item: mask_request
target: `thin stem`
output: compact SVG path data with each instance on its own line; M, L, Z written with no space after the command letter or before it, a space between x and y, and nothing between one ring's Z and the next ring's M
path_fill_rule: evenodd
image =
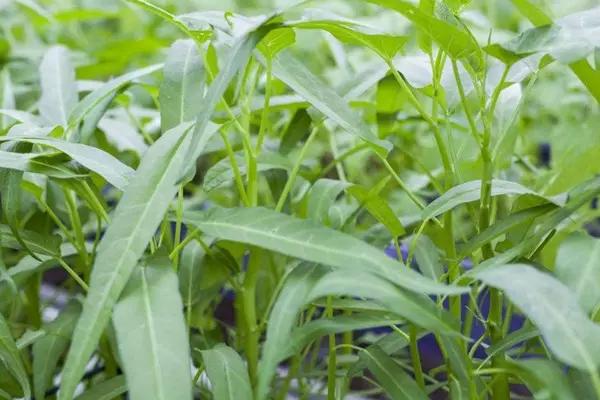
M234 180L239 194L242 201L245 205L249 205L249 200L244 187L242 178L239 169L235 155L228 137L226 133L222 130L219 131L223 140L234 175Z
M181 240L181 235L183 212L183 186L180 186L178 190L177 204L176 211L176 220L174 240L173 247L176 248L179 244ZM175 270L177 270L179 266L179 252L174 252L173 263L175 267Z
M320 124L317 124L312 130L304 145L301 149L300 153L294 165L282 192L280 196L277 204L275 210L279 212L282 210L286 200L292 188L304 158L310 145L318 133Z
M89 289L88 285L84 282L81 278L62 258L56 258L56 259L59 263L75 281L77 283L87 292Z

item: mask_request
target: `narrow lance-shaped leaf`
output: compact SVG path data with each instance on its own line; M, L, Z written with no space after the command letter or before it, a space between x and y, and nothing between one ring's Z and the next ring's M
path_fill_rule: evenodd
M224 400L252 400L253 398L248 374L243 361L239 355L231 348L223 344L219 344L212 349L202 351L203 360L206 367L206 372L211 383L212 388L211 390L215 399Z
M164 134L147 152L116 208L114 217L100 243L83 312L75 331L72 345L64 368L59 400L70 399L82 375L83 369L93 351L110 316L111 309L124 287L136 264L152 237L177 190L178 182L195 172L195 160L201 154L213 131L207 129L212 112L237 70L246 64L256 43L265 32L250 32L233 51L226 69L221 70L204 99L202 108L196 120L194 131L189 135L190 124L182 124ZM97 101L91 100L92 105L103 97L99 93Z
M376 346L372 346L361 351L361 357L366 361L367 367L374 375L377 381L388 394L395 400L425 400L429 398L410 376L386 353Z
M17 379L22 389L25 398L31 398L31 391L27 371L26 371L19 351L13 338L6 320L0 312L0 359L4 365L8 368L9 372Z
M423 220L428 220L434 217L452 209L459 205L478 200L481 192L481 180L474 180L455 186L429 204L421 213ZM541 195L536 192L517 183L495 179L492 182L491 196L510 195L517 195L528 194L536 196L560 206L564 205L565 196L557 196L550 198Z
M69 341L76 322L81 310L81 305L77 302L71 302L65 309L56 319L45 326L44 329L46 335L35 342L32 349L33 357L33 380L35 397L42 399L53 377L60 358L68 346Z
M46 53L40 65L40 71L41 97L39 103L39 108L40 114L51 124L67 126L68 119L71 112L77 103L78 99L77 88L75 80L75 71L69 60L69 52L65 47L59 46L53 46Z
M132 399L165 400L175 398L184 400L192 398L191 375L189 365L189 348L182 310L183 306L179 293L176 275L168 259L151 259L148 264L137 269L128 284L115 308L113 318L119 350L129 389L129 394Z
M539 329L548 347L559 360L574 367L592 372L600 365L600 327L590 320L580 307L572 291L559 281L548 274L541 272L530 266L521 264L510 264L501 266L488 268L474 275L488 285L503 290L507 296Z
M299 95L306 99L310 104L326 116L338 124L344 129L357 137L361 138L373 146L375 150L383 154L387 153L391 147L389 142L379 139L376 135L362 120L358 114L349 107L346 101L311 72L298 60L288 53L282 51L272 62L273 74L287 85Z
M75 400L111 400L118 396L127 392L127 384L124 375L120 375L97 384L85 392L75 398Z
M190 142L189 130L192 124L182 124L166 133L149 149L118 204L113 217L99 245L87 295L82 314L76 326L71 347L64 368L59 399L70 399L83 373L84 368L109 320L113 306L128 280L135 266L160 223L177 189L176 183L180 176L180 172L187 161L184 157Z
M74 143L48 137L35 137L19 136L5 139L44 145L56 149L64 153L88 169L99 174L114 186L121 190L125 189L134 170L121 162L110 154L98 148L82 144Z
M398 261L390 259L381 251L356 238L344 233L318 225L311 221L298 219L275 211L262 208L249 209L241 208L228 209L214 208L206 212L192 212L184 213L184 221L213 236L228 240L243 242L309 261L352 270L371 271L409 290L422 293L457 294L469 289L437 283L404 266Z
M163 81L160 88L159 98L161 117L161 128L164 132L181 123L193 120L200 110L204 93L204 72L201 57L193 40L178 40L170 47L163 70Z
M565 239L559 248L555 265L555 273L560 280L567 286L572 289L582 307L587 311L592 311L596 305L600 302L600 240L591 237L582 233L574 233Z

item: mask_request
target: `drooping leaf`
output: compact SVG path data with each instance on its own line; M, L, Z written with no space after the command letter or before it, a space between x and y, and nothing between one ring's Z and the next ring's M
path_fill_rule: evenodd
M33 359L33 381L35 398L43 399L46 391L55 374L55 370L60 358L68 346L69 341L76 322L81 310L81 305L77 302L71 302L59 315L55 320L44 326L45 336L35 342L32 349Z
M183 221L198 228L207 234L223 239L242 242L282 253L293 257L346 269L360 271L368 270L378 274L386 279L415 292L457 294L463 292L464 288L449 286L434 282L411 270L403 267L400 262L390 259L381 251L354 237L316 224L310 221L302 220L274 211L262 208L244 209L246 208L224 209L216 207L206 212L185 212Z
M578 398L573 392L566 375L556 363L550 360L532 358L516 361L508 362L506 366L510 371L521 379L532 392L534 398L539 399L562 400L573 400Z
M36 137L21 136L7 139L14 140L47 146L58 150L64 153L88 169L99 174L114 186L121 190L126 187L134 170L127 166L111 155L103 151L98 148L82 144L74 143L48 137Z
M129 391L129 396L133 399L192 399L191 374L188 361L189 349L182 309L182 303L178 288L177 277L168 259L152 259L136 270L115 307L113 319L120 353Z
M360 206L365 208L374 218L388 229L392 237L396 238L402 235L406 232L397 216L386 201L382 197L378 195L379 188L377 186L370 190L367 189L359 185L352 185L345 190L360 203ZM387 179L381 182L383 185L387 183Z
M567 364L577 368L589 371L595 371L600 362L600 328L589 319L580 307L573 292L559 281L548 274L541 272L530 266L519 264L510 264L497 267L488 268L475 274L481 280L488 285L503 290L507 296L538 328L548 347L558 359Z
M215 399L232 400L252 400L253 397L247 370L240 356L231 348L223 344L219 344L211 349L202 351L202 355L206 369L207 374L212 386L212 392Z
M78 99L77 89L75 79L75 71L69 59L69 52L65 47L59 46L53 46L45 54L40 65L40 73L41 97L39 103L39 110L41 115L47 120L49 124L53 124L66 126L71 112L77 103Z
M555 265L555 274L559 280L572 289L580 305L587 311L592 311L600 300L600 241L582 233L574 233L566 238L559 248Z
M203 98L204 84L204 71L201 57L193 40L178 40L170 47L163 70L163 81L161 85L159 97L161 117L161 128L164 132L182 123L193 120L199 112Z
M10 373L16 378L20 385L25 398L31 398L31 390L27 372L25 369L21 355L17 347L6 320L0 312L0 359L7 368Z
M314 183L307 195L308 196L307 215L309 219L311 219L317 223L321 223L327 225L329 224L329 212L339 194L350 184L342 181L329 179L324 179L320 179Z

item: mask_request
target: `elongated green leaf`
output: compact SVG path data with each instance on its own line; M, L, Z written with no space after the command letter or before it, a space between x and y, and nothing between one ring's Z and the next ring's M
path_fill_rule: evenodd
M581 306L587 311L592 311L600 300L600 241L582 233L574 233L565 239L558 251L555 266L555 274L563 283L573 290Z
M414 255L420 271L426 276L434 280L439 280L444 273L443 254L435 245L431 239L425 235L422 235L417 238L417 241Z
M312 321L294 330L288 344L288 351L286 356L290 356L298 353L307 345L321 337L331 334L336 334L346 332L398 324L403 321L390 315L379 313L357 313L350 316L337 316L329 319L324 318Z
M157 71L163 66L159 64L157 65L153 65L127 73L108 82L93 91L86 96L77 104L69 115L68 124L71 127L75 127L91 112L108 97L112 96L118 91L133 81Z
M222 344L220 344L211 349L202 351L202 355L206 369L207 374L212 386L212 392L215 399L230 400L252 400L253 398L247 370L240 356L232 349Z
M75 331L72 345L64 368L59 400L66 400L71 397L81 377L83 368L92 353L109 318L112 306L123 289L136 264L154 233L177 190L180 179L189 179L195 170L195 161L201 154L214 131L207 129L212 112L235 74L248 60L255 45L269 29L265 28L250 33L239 42L232 51L227 67L221 70L204 99L202 108L197 118L193 132L188 133L191 124L183 124L167 132L149 149L116 208L114 217L100 243L83 312ZM92 105L106 95L111 89L89 101ZM120 83L111 86L119 87Z
M469 61L476 70L483 68L483 61L482 52L478 44L472 35L461 25L450 17L451 13L447 10L442 9L438 13L442 15L444 19L434 16L422 11L416 6L406 1L396 0L367 0L371 3L397 11L414 24L422 31L426 34L454 59L465 59ZM440 8L441 4L436 1L436 8Z
M259 400L266 394L266 388L277 365L286 355L286 347L289 343L289 337L294 321L304 305L316 299L328 296L354 296L372 299L376 302L384 306L386 310L394 314L407 319L434 332L457 335L458 324L449 313L440 309L430 298L405 291L385 280L368 272L356 272L349 274L342 270L325 273L322 268L309 265L301 265L291 273L278 300L273 308L269 322L259 378Z
M56 367L61 356L67 348L73 330L78 317L81 311L81 305L77 302L72 302L67 307L56 319L44 327L46 335L35 342L32 349L33 357L33 381L35 398L43 399L46 391L54 376Z
M460 247L460 253L463 257L468 255L477 249L481 248L485 244L515 227L528 221L530 221L555 209L557 205L550 203L521 210L506 217L501 219L482 232L478 234Z
M339 194L350 184L342 181L329 179L319 179L311 188L308 194L307 217L318 223L329 224L329 212Z
M186 162L185 155L190 142L189 130L192 124L183 124L167 132L149 149L118 204L113 217L99 245L88 291L82 314L78 322L73 336L73 340L64 369L59 399L70 399L82 375L84 368L109 320L112 308L157 228L177 189L176 183Z
M36 160L34 159L42 157L42 154L30 153L18 153L8 152L0 150L0 168L12 169L12 170L24 172L32 172L52 177L65 179L70 178L80 178L85 176L84 174L80 174L73 171L63 164L59 163L54 164L49 162L49 160Z
M416 400L420 399L425 400L429 398L410 376L387 354L377 346L371 346L361 351L361 355L366 360L367 368L374 374L377 381L391 398L401 400Z
M10 373L17 379L23 391L24 397L27 398L31 398L31 390L27 372L26 371L20 354L4 316L0 312L0 359L7 368Z
M132 399L174 399L192 399L191 375L189 363L189 349L182 309L182 302L179 294L177 278L169 259L149 260L148 265L138 268L130 280L119 301L115 306L113 319L120 353L129 389L129 394Z
M319 10L310 10L309 14L304 16L301 20L288 22L287 25L297 28L304 29L317 29L327 31L342 42L355 45L365 46L372 50L385 60L391 60L402 48L407 41L408 37L379 32L374 29L337 16L330 13Z
M66 126L70 114L77 103L78 99L77 89L75 79L75 71L69 60L69 52L65 47L59 46L53 46L47 51L42 60L40 67L40 71L41 97L39 103L39 110L41 115L51 124L61 125Z
M373 145L375 149L383 154L390 150L391 146L389 142L379 139L362 120L359 115L350 108L344 99L312 73L299 61L288 53L282 51L272 62L273 74L323 114L338 124L347 131Z
M596 325L587 317L578 304L573 292L556 279L529 266L521 264L509 264L498 267L489 268L476 274L476 277L488 285L503 290L508 297L539 329L548 347L556 356L560 360L571 366L590 371L594 371L600 363L600 327Z
M309 261L357 271L371 271L390 281L410 290L421 293L456 294L464 292L465 288L449 286L434 282L407 268L403 268L401 263L388 257L384 253L362 241L351 236L316 224L312 221L302 220L274 211L262 208L249 209L239 208L230 209L214 208L206 212L192 212L184 213L184 221L215 237L250 244Z
M197 49L196 44L193 40L177 40L169 49L163 71L164 77L160 89L159 97L161 117L161 128L163 132L168 130L182 123L193 120L199 112L202 103L204 86L204 71L202 61Z
M530 326L526 326L516 331L510 333L501 340L495 343L485 350L488 355L488 358L490 358L497 353L504 352L508 350L512 347L522 342L538 337L540 333L538 329Z
M203 184L203 188L206 192L210 192L231 183L234 179L234 175L229 158L227 157L221 160L210 168L206 173ZM262 152L257 158L257 171L262 172L276 169L291 170L293 166L289 159L277 153L269 152ZM240 175L244 177L247 173L247 165L244 161L244 157L241 153L236 153L235 157Z
M28 248L35 253L55 257L61 254L59 248L62 239L57 235L50 235L22 229L20 232L21 241L25 243ZM13 232L8 226L0 224L0 240L3 247L18 249L22 248L20 242L13 236Z
M476 180L467 182L454 187L432 202L422 211L421 215L424 220L428 220L452 209L459 205L478 200L480 196L481 184L481 180ZM564 205L565 196L556 196L551 198L545 197L532 190L514 182L499 180L495 178L492 182L491 196L530 194L541 198L560 206Z
M538 399L561 400L574 400L581 397L575 396L566 375L558 364L550 360L538 359L527 359L516 361L508 362L506 366L511 372L522 380L532 392L534 398Z
M134 170L127 166L111 155L95 147L65 141L51 138L45 138L20 136L12 138L5 138L8 140L15 140L47 146L58 150L66 154L88 169L99 174L114 186L121 190L125 189Z
M75 400L111 400L122 394L126 393L127 389L127 384L124 375L120 375L115 377L94 385L93 387L75 398Z
M358 201L362 207L364 207L375 219L386 227L394 238L401 236L406 232L399 219L389 205L377 192L379 191L377 187L371 190L369 190L359 185L354 185L346 188L346 191ZM383 183L383 184L387 183L387 179L381 183Z
M7 223L11 230L14 237L22 248L26 250L29 254L33 255L26 242L21 238L20 231L20 220L22 197L21 183L23 175L22 171L7 169L0 169L0 192L3 194L0 200L2 212Z

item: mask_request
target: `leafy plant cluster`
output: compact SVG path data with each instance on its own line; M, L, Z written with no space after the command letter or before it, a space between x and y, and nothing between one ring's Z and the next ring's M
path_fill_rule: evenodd
M595 2L420 0L186 2L134 0L19 0L0 3L0 398L176 400L211 398L219 400L311 398L472 399L600 399L600 214L597 203L600 187L600 9Z

